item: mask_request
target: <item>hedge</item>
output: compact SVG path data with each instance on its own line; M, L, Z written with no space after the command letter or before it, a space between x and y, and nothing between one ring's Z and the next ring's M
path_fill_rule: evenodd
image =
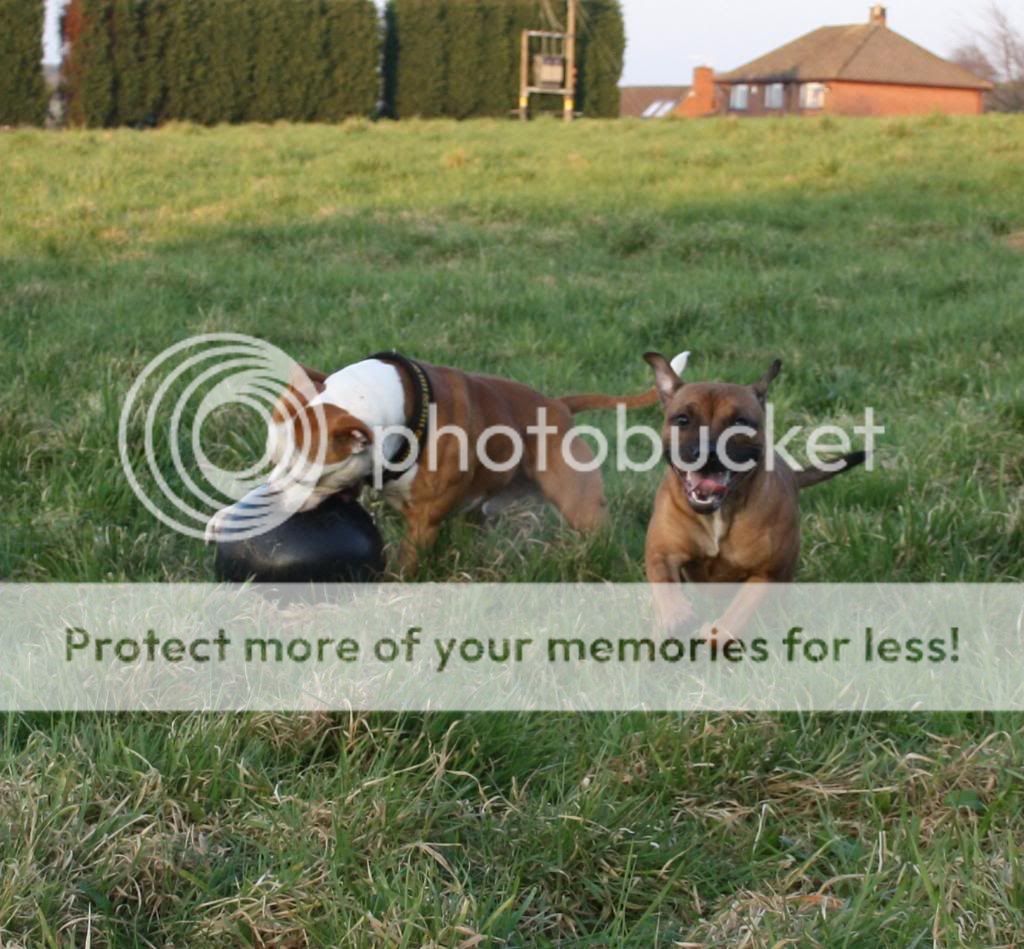
M44 12L44 0L0 0L0 125L42 124L46 116L49 96L42 70L42 43Z
M88 126L145 125L176 119L202 123L287 120L330 121L376 111L382 70L385 109L391 116L459 117L508 115L517 105L521 30L553 27L551 16L564 13L564 4L532 0L390 0L384 11L383 37L374 0L71 0L62 25L71 53L63 68L70 121ZM618 87L625 42L620 0L578 0L576 108L593 117L618 115ZM551 96L535 99L536 107L561 110L561 100Z
M64 69L69 118L78 125L101 126L157 124L171 119L203 123L286 120L299 121L335 121L349 116L373 114L378 101L380 44L378 16L373 0L72 0L64 19L64 32L72 50Z

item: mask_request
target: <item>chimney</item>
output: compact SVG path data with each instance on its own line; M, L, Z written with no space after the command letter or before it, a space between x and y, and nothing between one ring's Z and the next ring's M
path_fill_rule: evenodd
M880 4L875 4L870 8L869 17L869 24L876 25L886 26L887 18L887 14L886 7Z
M714 114L716 110L714 74L713 69L707 66L699 66L694 69L691 89L688 95L677 108L677 114L692 117L699 117Z

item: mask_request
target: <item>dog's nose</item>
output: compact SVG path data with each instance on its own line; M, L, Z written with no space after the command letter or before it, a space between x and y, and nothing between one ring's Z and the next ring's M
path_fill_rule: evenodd
M702 456L702 446L697 442L692 442L683 449L683 460L690 463L696 463ZM714 452L713 446L710 446L705 453L705 458L713 456Z

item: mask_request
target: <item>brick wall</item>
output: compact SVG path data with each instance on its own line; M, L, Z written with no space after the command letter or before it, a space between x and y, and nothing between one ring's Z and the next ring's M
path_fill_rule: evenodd
M972 115L983 112L982 92L977 90L832 81L828 83L825 111L835 114L856 115L917 115L935 112Z

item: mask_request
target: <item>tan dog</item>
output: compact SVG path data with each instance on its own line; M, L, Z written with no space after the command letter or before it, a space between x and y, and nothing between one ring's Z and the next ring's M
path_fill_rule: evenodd
M837 470L809 469L795 472L776 451L769 467L764 431L767 388L782 366L776 359L762 379L752 385L716 383L684 383L661 353L646 353L644 358L654 369L656 384L665 412L663 442L669 466L658 491L646 538L645 564L648 580L655 585L678 584L684 579L694 582L734 582L789 581L794 577L800 548L798 493L801 488L817 484L864 461L864 452L843 455ZM687 618L686 598L676 589L655 586L655 597L660 617L667 626ZM749 597L741 603L739 597L719 624L723 634L740 630L756 601Z
M555 506L573 528L590 532L606 520L606 505L601 474L593 465L593 451L578 435L567 436L575 413L589 409L649 406L659 401L656 389L629 397L592 394L550 398L525 385L506 379L413 361L385 352L328 375L311 370L291 384L274 409L268 449L275 462L294 454L310 459L322 452L312 474L291 482L286 474L269 484L289 510L309 510L334 493L356 494L376 477L375 462L387 461L386 478L376 485L405 518L407 530L399 554L403 569L412 570L420 552L435 541L441 522L452 513L480 509L489 514L512 496L537 492ZM417 451L392 429L402 426L414 433ZM223 511L212 520L207 536L216 537ZM486 461L476 449L485 430Z

